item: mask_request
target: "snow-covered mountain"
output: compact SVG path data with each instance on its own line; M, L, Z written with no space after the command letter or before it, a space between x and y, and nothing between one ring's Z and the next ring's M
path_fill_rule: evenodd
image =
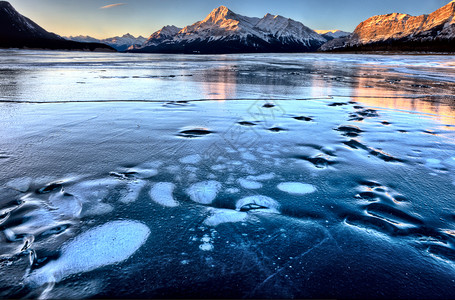
M261 18L243 16L235 13L223 5L214 10L203 20L181 29L174 26L167 26L152 34L148 40L142 46L130 50L134 52L193 53L229 53L252 52L303 52L316 50L327 40L299 22L277 15L268 14Z
M406 14L394 13L372 17L359 24L352 35L344 41L342 46L337 49L362 50L393 50L416 51L455 51L455 0L428 15L414 16ZM323 50L333 50L330 42L322 47Z
M145 43L148 40L142 36L136 37L128 33L122 36L118 36L104 39L98 39L88 36L81 36L83 35L75 36L70 36L65 38L73 41L82 42L93 42L102 43L110 46L114 48L118 51L124 51L133 46L139 46Z
M31 20L17 12L9 2L5 1L0 1L0 48L26 48L55 49L78 50L92 50L115 51L111 47L101 44L92 43L86 44L76 42L68 41L58 35L47 31Z
M352 33L339 30L315 30L315 32L319 34L328 40L334 39L337 38L342 38L350 35Z
M172 25L170 26L165 26L151 35L147 41L144 45L147 46L157 45L169 39L171 39L176 35L183 29Z

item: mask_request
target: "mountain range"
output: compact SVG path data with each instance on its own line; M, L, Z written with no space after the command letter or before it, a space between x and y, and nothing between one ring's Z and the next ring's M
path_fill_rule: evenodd
M88 36L81 36L83 35L64 37L67 39L72 41L89 43L87 42L96 43L100 43L105 44L119 51L126 51L130 47L135 47L143 44L148 40L143 36L135 37L128 33L126 35L103 39L98 39Z
M339 30L316 30L314 31L325 38L329 41L336 38L341 38L349 36L352 33Z
M285 17L277 15L266 14L263 18L249 17L237 14L224 6L220 6L212 11L205 19L183 28L172 26L167 26L156 32L140 47L133 47L128 51L135 52L166 53L234 53L269 52L304 52L315 51L328 40L301 23Z
M428 15L413 16L406 14L396 13L374 16L364 21L358 25L352 35L348 37L331 40L320 48L324 51L331 51L335 50L342 51L410 51L455 52L455 0Z
M98 43L82 43L66 40L58 35L47 31L29 19L17 12L9 2L5 1L0 1L0 48L25 48L46 49L79 50L102 51L115 51L114 49L104 44Z
M455 52L455 0L428 15L414 16L406 14L394 13L372 17L360 23L352 34L337 30L315 31L297 21L278 15L267 14L261 18L240 15L223 6L216 8L203 20L182 28L174 26L165 26L153 34L147 39L141 36L135 37L129 34L101 40L87 36L63 37L47 31L29 19L21 15L7 1L0 1L0 48L29 48L114 51L115 48L119 51L154 53L247 53L270 52L304 52L325 51L410 51Z

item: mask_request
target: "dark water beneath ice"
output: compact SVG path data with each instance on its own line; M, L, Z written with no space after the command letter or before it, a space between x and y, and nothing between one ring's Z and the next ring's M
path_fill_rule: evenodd
M1 130L0 163L0 297L87 298L94 297L175 298L208 297L227 298L453 298L455 294L455 165L454 65L450 56L261 55L196 56L124 55L20 51L0 52ZM150 102L125 101L114 103L110 100L154 100Z

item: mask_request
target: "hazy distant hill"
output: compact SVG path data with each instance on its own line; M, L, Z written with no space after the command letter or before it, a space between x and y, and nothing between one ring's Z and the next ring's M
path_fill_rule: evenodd
M101 43L108 45L114 48L118 51L124 51L131 47L139 46L148 40L142 36L136 37L128 33L122 36L118 36L104 39L98 39L88 36L70 36L65 38L74 41L88 43L92 42Z
M370 18L359 24L353 33L350 37L329 42L321 47L323 51L334 50L359 50L364 51L373 50L388 51L386 50L399 51L442 51L455 52L455 0L443 7L428 15L414 16L396 13L376 16Z
M352 33L339 30L315 30L315 32L316 32L325 38L330 41L331 40L337 38L341 38L349 36Z
M106 45L98 43L80 43L66 40L55 34L47 31L29 19L17 12L9 2L5 1L0 1L0 48L28 48L51 49L77 50L106 51L115 51L114 49Z
M326 39L301 23L278 15L267 14L262 18L248 17L237 14L225 7L225 5L215 9L203 20L181 29L174 26L166 26L159 31L151 35L147 42L140 47L136 47L129 51L136 52L175 53L231 53L254 52L303 52L314 51L327 41Z

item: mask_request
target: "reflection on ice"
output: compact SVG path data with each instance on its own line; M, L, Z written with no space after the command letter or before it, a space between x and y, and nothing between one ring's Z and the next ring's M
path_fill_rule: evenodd
M26 283L35 286L41 286L47 283L58 282L71 275L94 270L101 267L121 262L127 259L137 251L146 241L150 233L149 228L143 224L135 221L114 221L92 229L78 236L63 246L61 250L61 255L57 260L49 262L41 268L31 273L26 279Z

